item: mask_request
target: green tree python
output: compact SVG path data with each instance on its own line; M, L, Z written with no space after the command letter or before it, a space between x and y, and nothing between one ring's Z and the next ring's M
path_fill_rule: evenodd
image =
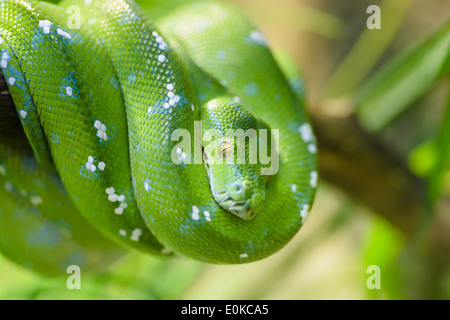
M311 208L318 180L316 142L306 114L301 88L288 79L296 72L292 65L276 61L262 33L244 14L221 2L200 2L177 8L155 26L135 2L122 0L67 0L56 5L36 1L0 0L0 65L31 148L26 150L0 143L0 250L7 257L39 272L54 274L64 272L68 265L76 264L85 269L92 269L115 259L125 247L156 255L177 254L212 264L241 264L260 260L276 252L286 245L302 226Z

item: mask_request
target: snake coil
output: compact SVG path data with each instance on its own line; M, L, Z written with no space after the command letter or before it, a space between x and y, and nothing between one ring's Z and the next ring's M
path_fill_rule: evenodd
M11 259L42 272L56 273L73 263L88 268L113 259L122 252L115 244L157 255L175 253L209 263L236 264L260 260L281 249L299 230L311 208L317 184L317 164L315 139L304 109L304 103L286 77L274 59L261 32L241 13L221 2L199 2L179 8L155 26L135 3L123 0L64 0L58 6L31 0L0 0L0 64L32 150L24 150L0 144L0 250ZM178 147L180 140L174 140L174 132L181 129L195 136L196 125L201 119L206 126L220 130L242 122L257 129L263 127L279 133L279 141L274 144L280 167L270 178L254 178L260 191L256 194L248 188L256 167L229 165L216 170L203 161L203 152L190 152ZM230 171L234 187L219 192L215 187L229 185ZM222 156L226 156L233 144L222 143ZM186 146L195 148L198 137L189 142L182 139Z

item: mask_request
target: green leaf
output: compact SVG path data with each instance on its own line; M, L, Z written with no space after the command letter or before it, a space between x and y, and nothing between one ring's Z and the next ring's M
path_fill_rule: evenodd
M370 131L377 131L381 129L426 93L438 78L448 73L450 65L449 61L450 51L450 20L423 41L419 41L394 58L376 75L370 80L356 96L357 106L356 114L362 125Z
M422 177L429 178L433 170L437 163L439 155L437 142L435 140L431 140L421 144L414 149L408 156L408 164L409 168L412 172L418 176Z
M428 199L429 209L432 210L436 202L439 198L442 192L443 187L444 183L444 178L447 172L450 171L450 93L447 103L446 113L441 127L440 134L438 139L437 144L438 155L436 163L433 169L429 180L428 191Z

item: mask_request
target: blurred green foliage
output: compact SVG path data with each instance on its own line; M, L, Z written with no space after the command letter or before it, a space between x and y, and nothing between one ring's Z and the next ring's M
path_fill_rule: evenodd
M434 205L441 196L450 196L450 175L449 177L450 169L450 93L444 118L443 119L439 136L436 139L436 149L437 159L432 168L429 181L428 198L431 211Z
M376 131L381 129L407 108L413 105L416 100L425 94L440 77L448 75L449 67L447 63L450 55L450 21L434 31L423 41L418 41L405 49L395 57L379 72L368 81L363 88L358 91L357 96L358 107L357 112L358 119L368 130Z

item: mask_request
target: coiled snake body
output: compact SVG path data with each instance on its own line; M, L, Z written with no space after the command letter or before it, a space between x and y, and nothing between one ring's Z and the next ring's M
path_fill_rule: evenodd
M86 268L113 258L118 251L110 241L153 254L167 254L172 252L210 263L227 264L247 263L265 258L282 248L298 231L311 208L317 183L316 145L303 105L273 58L262 35L246 17L229 6L215 2L202 2L178 9L159 23L157 29L135 3L122 0L94 1L64 1L57 6L39 1L0 1L0 65L34 153L0 145L0 230L0 249L12 259L40 270L60 270L72 263ZM279 161L279 168L269 176L261 173L268 166L257 164L216 164L207 156L204 133L208 129L216 129L220 137L218 153L225 159L236 145L225 138L225 129L269 129L269 137L280 136L269 148ZM193 135L191 141L175 136L180 129Z

